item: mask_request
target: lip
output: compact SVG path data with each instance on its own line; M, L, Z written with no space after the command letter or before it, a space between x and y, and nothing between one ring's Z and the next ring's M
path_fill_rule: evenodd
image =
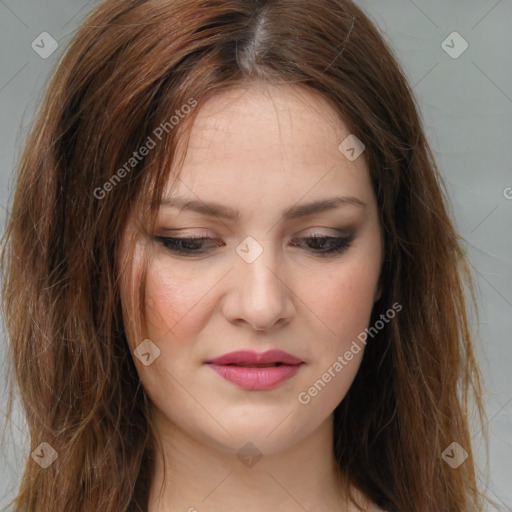
M279 350L270 350L263 353L259 353L252 351L243 350L229 353L205 362L209 367L226 380L247 390L264 390L273 388L294 376L300 369L304 363L301 359L286 352ZM277 364L277 366L263 367L249 367L244 365Z
M303 362L302 360L295 356L281 350L274 349L262 353L246 350L235 351L207 361L205 362L219 365L238 364L244 364L249 365L262 364L281 363L289 365L297 365Z

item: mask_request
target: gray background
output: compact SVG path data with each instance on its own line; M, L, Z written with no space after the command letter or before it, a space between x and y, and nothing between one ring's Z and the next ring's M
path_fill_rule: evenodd
M482 468L481 481L487 483L486 492L497 501L499 510L512 512L512 362L511 333L512 323L512 36L512 0L359 0L358 3L385 34L403 67L418 98L426 132L439 166L447 183L456 224L460 233L466 239L466 247L477 281L481 323L472 323L477 336L477 348L487 390L486 402L489 421L489 466L485 467L484 446L479 428L474 428L473 439ZM99 2L78 0L0 0L0 109L2 150L0 154L0 222L3 230L13 182L13 168L50 73L64 45L71 38L82 19ZM6 425L14 437L3 446L0 455L0 506L4 506L12 496L20 476L24 458L29 455L28 440L23 419L15 409L14 420ZM43 32L47 32L60 43L57 51L43 60L30 45ZM5 334L2 334L0 346L2 394L0 402L0 425L4 423L5 399ZM458 32L469 46L458 58L453 58L463 47L463 41L448 35Z

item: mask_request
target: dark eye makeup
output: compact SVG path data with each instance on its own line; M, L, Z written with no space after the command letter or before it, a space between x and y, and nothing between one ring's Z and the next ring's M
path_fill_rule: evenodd
M316 233L311 236L294 240L291 245L295 247L302 247L301 242L305 242L307 246L306 250L319 257L323 257L339 255L345 252L350 246L354 238L353 234L342 236L328 236ZM208 243L212 246L220 246L222 243L215 239L208 237L176 237L154 236L155 240L157 241L172 253L186 256L203 255L210 253L212 251L212 247L204 249L204 245Z

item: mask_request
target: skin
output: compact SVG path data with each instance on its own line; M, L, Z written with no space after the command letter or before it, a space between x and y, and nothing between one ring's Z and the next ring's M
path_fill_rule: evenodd
M350 132L325 99L295 86L253 84L249 87L233 89L211 98L201 110L193 126L188 149L177 187L165 193L208 202L214 201L241 211L236 221L162 205L152 235L169 236L209 236L216 241L197 246L203 254L190 257L174 254L155 239L140 236L133 258L126 257L128 234L137 235L133 221L128 222L121 244L121 259L124 266L121 291L127 335L132 352L143 339L149 339L160 349L160 355L147 367L134 357L137 370L153 408L156 439L165 458L165 468L158 457L150 493L149 512L199 511L222 512L227 510L299 512L355 511L341 492L333 454L331 414L347 392L359 368L365 346L306 406L298 401L298 393L307 391L368 326L372 308L380 296L379 280L383 251L383 235L365 154L350 162L337 148ZM245 390L223 379L203 362L240 348L263 352L276 347L301 358L305 363L296 375L273 389L264 391ZM143 247L151 254L146 283L146 321L141 338L136 338L125 305L140 276ZM349 204L301 218L284 221L282 211L289 207L335 196L352 196L365 203L365 207ZM350 246L340 254L322 257L306 239L315 233L337 237L340 229L355 235ZM263 252L249 264L234 250L248 235L256 239ZM236 453L250 441L263 456L252 468L241 463ZM360 496L367 511L374 506Z

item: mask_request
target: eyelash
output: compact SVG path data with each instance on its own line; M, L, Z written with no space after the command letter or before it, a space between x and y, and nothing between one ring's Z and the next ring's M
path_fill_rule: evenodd
M208 237L171 237L155 236L156 240L160 242L165 248L174 253L185 255L200 255L206 253L184 248L180 244L186 243L185 244L215 240ZM299 240L330 241L335 246L330 249L325 251L311 250L314 254L320 257L326 257L340 254L346 251L350 246L353 240L353 235L343 237L327 236L318 234L314 234L311 236Z

